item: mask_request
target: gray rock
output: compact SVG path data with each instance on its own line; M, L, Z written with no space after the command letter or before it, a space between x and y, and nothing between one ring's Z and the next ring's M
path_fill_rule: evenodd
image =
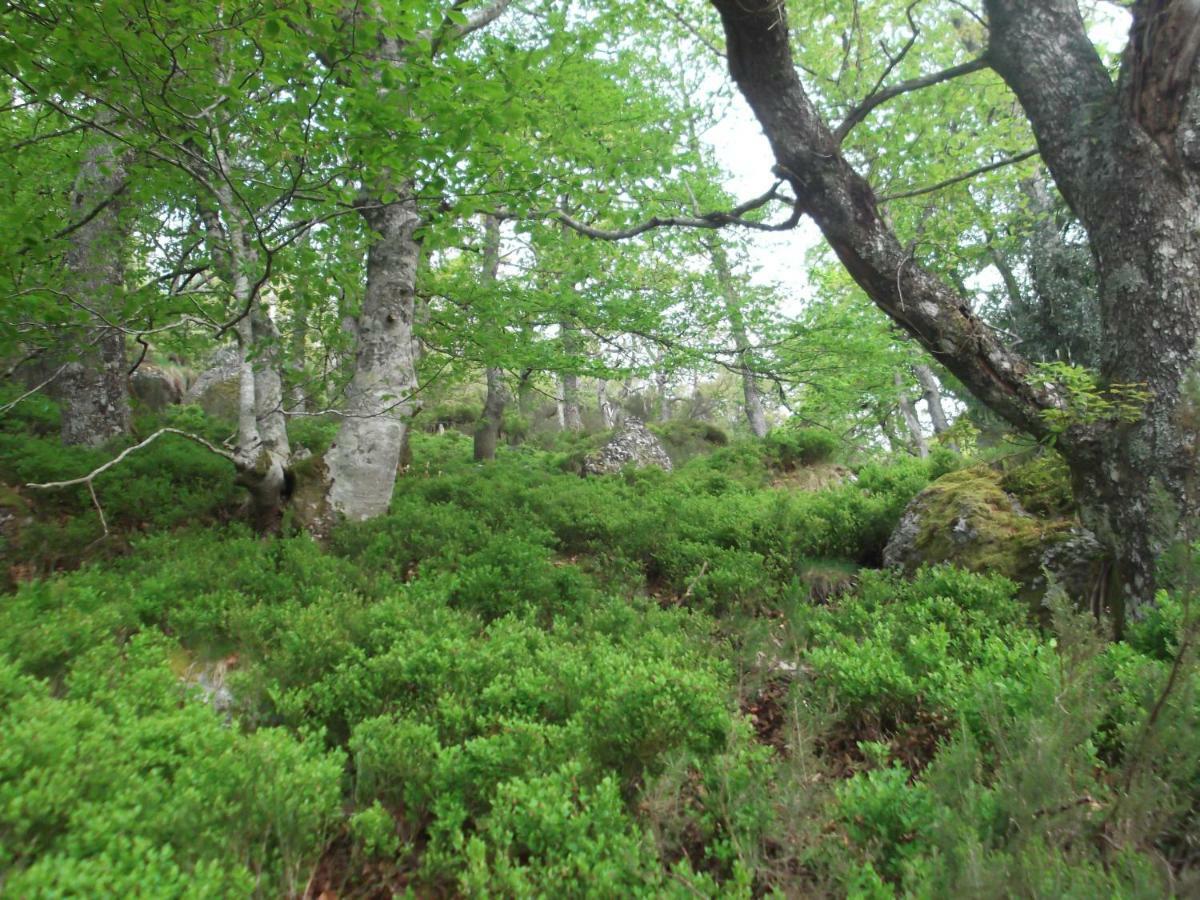
M236 347L231 346L222 348L212 355L209 366L183 394L183 403L198 404L209 416L233 422L237 419L240 370L239 354Z
M658 438L647 429L642 421L629 416L619 432L605 445L585 458L582 469L584 475L612 474L617 473L627 466L639 467L655 467L671 472L672 465L669 457Z
M140 403L143 408L155 411L161 411L169 405L181 403L186 387L181 376L152 364L144 363L137 368L130 378L130 392Z

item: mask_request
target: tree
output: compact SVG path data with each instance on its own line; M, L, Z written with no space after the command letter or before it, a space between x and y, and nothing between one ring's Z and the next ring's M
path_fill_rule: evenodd
M876 304L913 336L987 406L1036 437L1054 441L1070 467L1080 509L1110 554L1115 618L1141 611L1154 600L1155 512L1163 500L1174 518L1194 512L1188 486L1194 467L1195 432L1187 414L1186 387L1195 370L1200 332L1200 246L1194 230L1200 211L1200 81L1195 75L1200 41L1200 6L1190 0L1138 0L1133 7L1133 29L1115 84L1087 33L1075 0L987 0L988 49L973 66L992 66L1016 96L1059 191L1083 224L1097 265L1102 333L1101 386L1142 385L1149 395L1136 420L1117 416L1053 426L1072 405L1069 389L1044 376L973 313L953 285L916 261L882 212L879 196L841 150L847 127L831 128L811 100L792 62L787 7L779 0L712 0L724 25L730 73L768 135L779 172L793 188L799 206L812 217L845 267ZM860 118L885 99L960 74L962 66L879 92L863 104Z

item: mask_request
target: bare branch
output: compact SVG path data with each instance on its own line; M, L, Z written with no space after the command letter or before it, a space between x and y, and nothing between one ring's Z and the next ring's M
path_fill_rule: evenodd
M882 196L878 198L878 202L882 203L929 194L988 172L1024 161L1038 155L1039 151L1034 148L989 164L984 165L928 186L907 191Z
M881 90L877 87L852 110L834 131L834 138L839 144L843 142L851 130L863 121L875 108L896 97L951 80L989 67L987 60L983 57L933 73L905 81Z
M126 449L111 460L81 477L62 481L42 483L25 483L26 488L39 490L56 489L86 484L90 490L95 478L114 467L134 452L144 448L165 434L176 434L199 444L216 454L236 464L235 454L218 447L201 437L175 428L162 428L152 434L141 442Z
M715 211L692 216L653 217L639 224L623 229L604 229L583 223L561 210L556 210L548 215L580 234L594 239L614 241L628 239L654 229L668 227L680 227L704 229L716 229L729 225L735 225L756 230L772 232L790 230L798 224L802 211L796 201L778 191L782 182L778 182L763 194L727 211ZM744 219L745 214L762 207L774 200L786 201L792 205L792 211L788 218L778 223L767 223ZM500 213L501 218L513 218Z

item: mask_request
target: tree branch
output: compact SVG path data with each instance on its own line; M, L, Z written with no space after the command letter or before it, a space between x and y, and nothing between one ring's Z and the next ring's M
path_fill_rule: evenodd
M949 283L921 267L879 212L879 203L869 183L842 157L835 137L804 90L793 62L784 0L710 0L720 14L725 29L730 73L768 136L777 164L775 171L791 183L799 208L813 219L851 276L881 310L909 333L987 405L1019 427L1040 438L1049 434L1042 410L1060 408L1062 399L1054 387L1035 381L1030 364L986 327Z
M141 442L126 449L111 460L83 476L76 478L62 481L42 483L26 483L25 488L40 490L57 489L85 484L90 488L96 477L113 468L134 452L144 448L165 434L175 434L186 438L203 446L212 452L236 464L235 454L217 447L202 437L174 428L162 428L152 434Z
M729 210L704 213L692 216L653 217L638 224L622 229L604 229L579 221L562 210L555 210L549 213L532 215L525 218L552 218L581 234L593 239L615 241L629 239L651 230L668 227L680 227L704 229L717 229L730 225L768 232L777 232L793 229L798 223L803 213L793 198L779 192L781 182L777 182L768 191ZM774 200L778 200L792 205L792 211L786 220L775 223L765 223L743 218L747 213L763 207ZM521 218L515 214L498 211L492 213L502 219Z
M1038 155L1039 151L1033 148L989 164L984 165L928 186L878 197L878 203L883 203L929 194L988 172L1021 162Z
M877 88L850 111L842 122L834 131L834 136L838 144L842 144L851 130L863 121L877 107L896 97L948 81L990 67L986 58L979 58L974 60L924 76L908 80L881 90Z

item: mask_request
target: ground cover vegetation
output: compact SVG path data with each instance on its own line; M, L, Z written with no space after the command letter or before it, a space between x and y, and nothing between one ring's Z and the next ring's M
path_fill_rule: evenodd
M99 524L86 489L26 512L42 555L0 606L4 751L0 759L4 892L13 896L139 892L162 896L463 894L616 896L893 895L1159 895L1190 890L1198 798L1196 672L1187 648L1187 592L1162 597L1156 613L1114 644L1061 597L1047 626L1004 578L936 566L908 579L870 568L909 499L961 458L860 463L842 483L807 491L776 483L798 446L810 467L831 449L801 435L767 444L745 437L691 458L670 474L651 469L586 480L570 472L570 453L507 446L485 467L474 462L466 435L416 436L421 467L402 479L388 516L339 527L323 547L295 529L265 541L231 516L232 476L174 519L145 515L205 474L211 455L187 442L155 444L139 467L96 487L113 533L98 544ZM50 477L90 461L53 455L58 437L31 434L54 410L43 404L7 432L3 475ZM17 534L9 560L38 557Z
M297 897L1152 897L1200 895L1200 672L1196 658L1200 150L1200 8L1194 0L812 0L716 0L686 8L653 0L87 0L0 4L0 896Z

